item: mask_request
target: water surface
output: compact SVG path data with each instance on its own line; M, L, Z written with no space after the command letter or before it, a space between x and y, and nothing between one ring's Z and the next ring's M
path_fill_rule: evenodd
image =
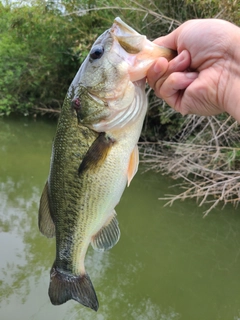
M25 118L20 120L8 119L0 119L0 320L53 320L132 320L240 320L240 212L229 206L222 210L218 208L214 210L203 220L204 207L198 208L193 200L177 202L171 207L163 207L164 202L157 200L168 192L174 181L153 172L142 173L142 168L125 192L116 209L121 230L121 239L115 247L106 253L97 253L90 248L87 255L86 268L92 280L99 299L100 307L97 313L73 301L68 302L61 306L52 306L48 298L49 272L54 259L55 239L47 239L40 234L37 227L37 216L39 199L48 174L52 140L56 129L56 122L39 120L33 121ZM172 188L171 193L176 193L180 190Z

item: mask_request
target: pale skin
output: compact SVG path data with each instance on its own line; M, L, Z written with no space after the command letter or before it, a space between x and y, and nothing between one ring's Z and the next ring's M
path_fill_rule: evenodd
M153 42L157 44L177 51L178 55L174 59L169 62L164 58L159 58L149 69L147 75L147 80L149 84L154 90L156 95L162 98L174 109L184 115L189 114L194 114L208 116L219 114L225 112L231 115L240 123L240 28L229 22L223 20L213 19L203 19L201 20L191 20L184 23L178 28L168 35L157 39Z

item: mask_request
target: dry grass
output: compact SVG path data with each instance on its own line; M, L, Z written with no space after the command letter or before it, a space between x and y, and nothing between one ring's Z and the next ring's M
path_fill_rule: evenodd
M238 139L237 122L230 117L221 121L216 117L200 117L193 115L187 117L178 136L178 142L168 141L160 141L156 143L142 142L140 146L142 161L148 168L164 174L169 174L175 179L180 179L178 186L184 191L177 195L168 194L160 200L168 200L167 205L172 205L175 200L183 200L189 198L196 198L200 206L204 203L209 203L209 209L204 213L207 214L216 206L221 202L225 205L226 203L230 202L237 205L240 200L240 171L236 169L240 164L240 147L234 146Z

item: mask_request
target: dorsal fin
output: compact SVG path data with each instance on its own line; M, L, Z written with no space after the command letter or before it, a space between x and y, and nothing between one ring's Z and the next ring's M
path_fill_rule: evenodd
M102 132L93 143L87 152L80 165L78 171L79 175L85 171L86 170L91 169L95 169L100 165L101 165L106 158L109 151L113 144L114 144L115 140L106 134L107 133Z
M48 193L48 182L46 182L45 187L44 187L40 201L39 211L38 218L38 223L39 229L43 235L44 235L49 238L54 237L55 235L55 226L51 216L49 204Z
M92 246L96 251L100 251L100 252L108 250L112 248L118 241L120 237L120 230L118 226L118 222L116 218L116 213L114 209L113 215L110 218L100 230L98 233L93 236L91 242Z

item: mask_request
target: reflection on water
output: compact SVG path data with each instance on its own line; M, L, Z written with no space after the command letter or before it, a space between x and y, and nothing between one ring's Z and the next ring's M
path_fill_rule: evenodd
M49 272L54 259L54 239L47 239L40 234L37 227L37 215L39 199L48 173L52 139L57 125L53 122L34 121L26 120L0 119L0 320L22 319L45 320L56 319L63 320L121 320L126 319L149 320L240 320L240 217L238 211L226 206L224 210L216 209L203 220L202 215L204 208L198 208L193 201L178 202L171 207L164 208L163 203L156 199L168 192L172 182L165 177L152 173L138 174L124 194L117 210L122 235L119 243L110 252L98 253L90 249L87 255L86 267L94 284L100 303L100 307L97 313L71 301L61 306L52 306L48 298Z

